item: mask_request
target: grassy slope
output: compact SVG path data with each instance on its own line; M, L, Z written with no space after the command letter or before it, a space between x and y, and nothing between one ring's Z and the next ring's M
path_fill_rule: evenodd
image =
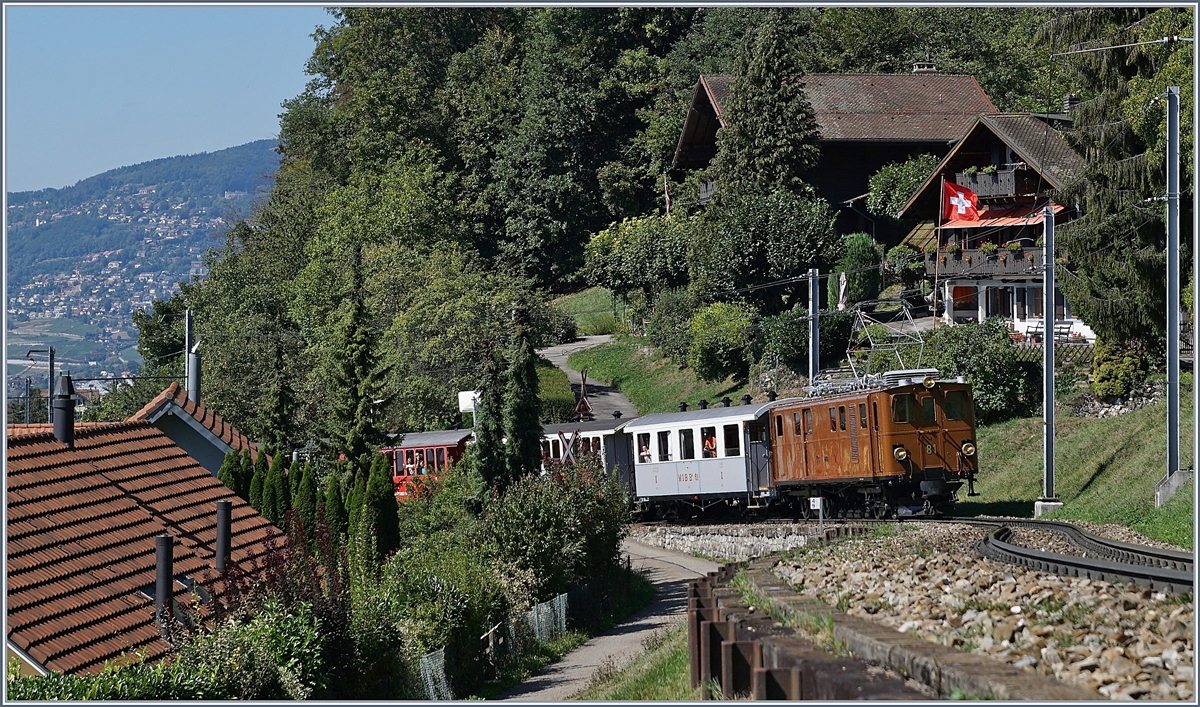
M735 404L741 404L740 398L748 389L730 379L716 384L707 384L699 381L690 369L681 369L668 359L655 353L643 354L632 339L623 339L612 343L578 352L570 356L569 364L574 370L589 369L588 377L618 388L628 397L641 415L658 412L677 411L679 402L688 402L690 408L696 408L700 399L705 399L715 405L724 395L733 398Z
M1153 538L1192 548L1193 507L1192 486L1185 487L1162 508L1154 509L1154 488L1164 473L1166 450L1166 406L1159 404L1115 418L1100 419L1071 417L1061 413L1056 419L1056 487L1064 507L1055 517L1124 525ZM1013 420L979 430L978 442L982 470L976 488L982 495L959 505L963 512L1032 516L1033 502L1040 496L1042 485L1042 422L1041 418ZM1185 468L1191 465L1191 410L1186 403L1181 413L1182 464Z
M550 417L552 423L568 422L573 416L576 400L565 372L555 367L544 359L539 359L537 370L539 385L539 397L542 403L542 410L543 416Z
M690 670L688 658L686 626L678 625L663 636L661 642L622 670L600 675L587 689L573 698L583 700L669 700L673 701L696 700L700 698L699 691L690 689Z
M586 335L614 333L619 324L613 313L613 299L610 291L600 287L594 287L555 299L552 304L560 310L575 317L578 335Z

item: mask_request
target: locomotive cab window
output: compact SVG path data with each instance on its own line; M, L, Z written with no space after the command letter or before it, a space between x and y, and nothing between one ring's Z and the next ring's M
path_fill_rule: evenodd
M702 458L717 458L717 452L716 427L701 427L701 436Z
M638 459L639 463L647 463L651 462L650 437L650 433L642 433L637 435Z
M924 397L922 400L922 424L930 425L936 423L935 410L935 402L933 397Z
M782 415L777 415L775 419L776 419L776 438L783 438L783 420Z
M799 412L793 412L793 422L794 432L795 436L802 436L802 429Z
M838 406L838 414L841 432L846 430L846 410L845 406Z
M812 413L811 409L804 409L803 412L804 417L805 427L806 434L811 435L813 432L813 424Z
M865 403L859 403L858 408L860 428L863 429L867 429L868 425L866 407Z
M916 423L916 409L914 396L910 394L893 395L892 404L892 416L894 422L903 423Z
M957 390L953 390L946 393L945 406L945 415L948 420L968 420L968 406L967 395L965 391Z
M681 459L695 459L694 436L694 431L691 429L684 429L679 431L679 436L681 455Z
M740 443L739 426L736 424L724 425L724 457L735 457L740 455Z
M836 408L830 406L829 410L830 416L830 426L831 432L837 432L837 419Z
M658 461L663 462L670 461L669 443L670 435L669 431L661 431L657 433L658 456Z

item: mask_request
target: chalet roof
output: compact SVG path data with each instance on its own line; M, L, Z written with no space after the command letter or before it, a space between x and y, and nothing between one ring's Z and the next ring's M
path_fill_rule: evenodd
M1086 161L1068 146L1056 130L1047 122L1031 113L980 115L955 146L905 204L897 216L925 216L915 212L929 210L936 212L937 193L940 176L949 174L952 163L958 161L960 151L983 135L989 132L1013 150L1014 156L1036 171L1051 189L1062 190L1086 168Z
M56 441L50 425L23 425L8 429L7 486L7 600L8 640L47 669L77 674L97 672L105 662L142 649L151 661L169 651L154 620L151 597L139 591L155 584L155 536L165 532L175 537L174 570L176 577L204 578L212 568L215 551L216 500L232 500L232 560L241 563L264 554L266 537L280 532L224 486L152 424L141 420L76 426L74 449ZM176 581L175 598L186 601L189 590Z
M803 77L805 93L813 108L822 140L948 142L959 138L981 113L995 113L996 109L973 76L948 74L807 74ZM685 157L682 152L699 142L710 142L718 126L708 124L704 117L714 114L720 126L734 78L728 75L704 75L699 78L692 106L676 154L677 166ZM709 105L696 105L700 99Z
M217 438L226 446L240 452L245 449L250 449L252 458L257 461L258 447L237 429L225 421L212 409L202 404L189 400L185 389L180 386L178 382L172 382L170 386L128 419L153 422L170 409L182 414L199 428L203 428Z

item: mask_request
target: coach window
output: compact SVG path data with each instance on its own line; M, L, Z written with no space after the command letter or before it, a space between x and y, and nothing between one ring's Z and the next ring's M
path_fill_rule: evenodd
M557 440L552 440L552 458L557 459L561 458L561 453L560 442Z
M836 407L829 407L830 418L830 422L831 432L836 432L837 430Z
M893 412L893 422L911 423L914 422L915 405L914 396L910 394L894 395L892 402Z
M657 433L658 456L658 461L663 462L670 461L669 441L670 435L669 431L661 431Z
M724 425L724 456L729 457L735 457L740 455L740 441L739 426L736 424Z
M637 439L638 457L639 463L647 463L651 462L650 437L650 433L642 433L637 435Z
M950 420L967 420L967 396L965 391L949 391L946 393L945 410L946 418Z
M927 425L935 424L936 420L935 415L935 402L932 396L922 398L922 424Z
M860 428L867 429L868 425L867 418L866 407L865 403L859 403L859 418Z
M782 415L776 415L776 438L782 438L784 433L783 422Z
M717 458L717 450L716 427L701 427L701 435L702 458Z
M845 406L839 406L838 408L840 428L841 432L846 430L846 410Z
M802 428L800 418L800 413L796 410L793 414L793 423L794 433L797 437L802 435Z
M550 442L546 440L542 440L541 445L543 458L547 458L551 456L551 449Z
M812 413L811 409L804 409L803 411L805 428L806 434L811 435L813 432L813 428Z
M681 460L691 459L695 459L694 436L694 431L691 429L683 429L679 431L679 437L681 453Z

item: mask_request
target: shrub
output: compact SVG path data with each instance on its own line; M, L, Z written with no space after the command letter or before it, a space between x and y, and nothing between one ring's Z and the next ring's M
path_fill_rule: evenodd
M924 275L924 260L920 253L912 247L904 245L900 245L891 249L886 256L886 263L888 271L894 274L900 281L904 289L913 289Z
M881 261L880 247L869 234L855 233L845 236L843 243L844 254L828 280L828 293L830 306L835 306L840 300L840 273L847 273L847 288L846 297L848 305L878 297L881 283L879 266Z
M808 360L809 328L806 310L798 306L788 312L763 319L758 329L758 357L760 362L769 365L782 363L797 371L807 372ZM848 346L852 319L851 313L844 311L828 310L820 313L819 323L820 333L820 366L825 367L835 365L844 358Z
M1124 397L1144 382L1148 373L1148 362L1146 356L1139 350L1103 339L1097 339L1093 355L1093 370L1094 374L1093 391L1096 396L1102 398Z
M1036 364L1027 364L1022 361L1003 321L996 317L981 323L935 328L926 338L924 360L922 364L937 368L943 377L966 376L971 385L977 420L986 424L1020 415L1031 410L1038 400L1038 383L1041 374Z
M717 382L731 376L744 380L748 373L754 337L752 327L753 311L744 305L733 303L716 303L699 310L689 325L690 340L686 363L702 381Z
M691 339L689 327L697 307L684 289L662 291L654 299L654 307L648 319L647 335L652 343L680 366L686 365Z
M550 306L545 308L544 316L536 317L533 338L536 348L543 348L572 342L577 339L577 327L575 319L570 315L554 307Z
M922 154L903 162L896 162L885 165L869 179L869 193L867 201L867 208L873 215L894 219L896 214L924 181L932 172L939 162L938 158L931 154Z

